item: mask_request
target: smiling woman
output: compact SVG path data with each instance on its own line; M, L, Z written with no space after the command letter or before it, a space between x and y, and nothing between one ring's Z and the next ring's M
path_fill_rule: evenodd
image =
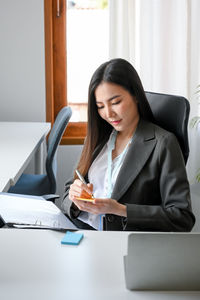
M117 230L168 231L190 231L194 225L195 219L191 209L189 187L187 179L184 160L176 137L171 133L156 125L140 79L135 69L128 61L121 59L114 59L104 63L98 67L91 79L88 94L88 131L79 163L77 168L89 184L84 183L76 177L66 184L66 192L63 199L63 211L70 216L77 225L83 228L101 230ZM93 194L94 200L90 202L78 200L84 196L85 192Z
M132 137L136 129L139 119L139 114L138 109L137 102L136 98L132 96L129 92L119 85L107 82L102 82L96 89L95 93L96 101L98 112L102 119L108 122L118 133L118 137L116 143L115 149L113 149L112 156L113 159L119 155L123 150L129 141Z
M132 96L129 92L122 87L118 85L111 83L107 82L103 82L96 88L95 95L98 112L102 119L106 120L109 123L122 135L126 137L126 136L131 137L136 128L137 124L139 120L139 116L138 107L136 102L136 98Z

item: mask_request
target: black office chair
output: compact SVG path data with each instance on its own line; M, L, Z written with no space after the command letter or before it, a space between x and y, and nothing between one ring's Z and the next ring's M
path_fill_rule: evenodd
M188 130L188 122L190 110L190 105L187 99L181 96L170 95L150 92L145 92L147 99L149 103L155 119L156 124L165 129L175 134L177 138L181 148L186 165L189 154Z
M19 194L41 196L51 194L56 194L56 164L57 166L56 159L56 154L58 146L72 114L71 107L65 107L60 110L57 116L49 136L47 144L46 172L46 174L22 174L15 186L11 187L8 192L10 193Z

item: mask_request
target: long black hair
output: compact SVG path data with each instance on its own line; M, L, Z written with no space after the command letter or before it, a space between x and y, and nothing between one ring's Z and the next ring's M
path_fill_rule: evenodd
M95 93L96 88L103 82L107 82L112 83L119 85L128 91L136 100L138 104L138 110L141 118L153 122L153 115L148 102L140 79L136 71L132 65L127 61L121 58L117 58L106 62L99 66L92 76L89 86L88 95L88 116L87 135L81 157L79 163L78 167L81 172L85 175L90 167L92 160L92 154L95 149L102 141L107 140L113 128L110 124L100 117L96 104Z

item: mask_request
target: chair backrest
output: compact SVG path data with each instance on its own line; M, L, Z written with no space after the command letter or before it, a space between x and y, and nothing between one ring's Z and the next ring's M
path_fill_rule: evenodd
M71 108L66 106L67 107L62 108L58 114L55 121L50 133L47 144L47 148L46 169L47 173L51 186L51 193L55 193L56 191L56 163L57 165L56 158L56 153L58 146L66 128L72 114L72 112Z
M189 103L187 99L181 96L170 95L150 92L145 92L147 99L149 103L154 116L155 123L161 127L175 134L177 138L181 148L185 162L186 164L188 157L189 153L188 130L188 121L189 117L190 107Z

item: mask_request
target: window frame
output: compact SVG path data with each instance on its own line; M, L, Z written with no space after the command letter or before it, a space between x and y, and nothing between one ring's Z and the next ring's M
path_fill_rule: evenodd
M67 98L67 62L66 19L66 0L44 0L44 20L45 42L45 73L46 95L46 121L53 124L58 113L68 103ZM83 144L86 135L87 127L87 122L69 122L67 129L64 134L61 141L61 145L68 145Z

